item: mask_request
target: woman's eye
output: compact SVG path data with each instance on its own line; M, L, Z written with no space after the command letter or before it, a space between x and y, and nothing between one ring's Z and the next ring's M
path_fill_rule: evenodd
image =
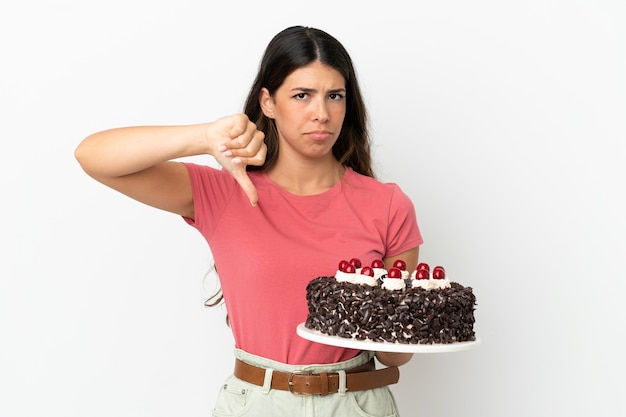
M306 98L307 97L307 93L299 93L295 95L295 99L296 98L301 100Z
M342 100L344 96L342 94L338 93L332 93L334 94L330 94L329 98L332 100Z

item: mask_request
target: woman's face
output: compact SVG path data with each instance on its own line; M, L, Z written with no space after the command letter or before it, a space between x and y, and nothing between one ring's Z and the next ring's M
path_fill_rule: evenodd
M340 133L346 111L346 89L344 77L336 70L317 61L293 71L271 97L266 89L262 90L260 99L264 114L275 121L279 137L279 155L288 154L308 159L332 156L332 148Z

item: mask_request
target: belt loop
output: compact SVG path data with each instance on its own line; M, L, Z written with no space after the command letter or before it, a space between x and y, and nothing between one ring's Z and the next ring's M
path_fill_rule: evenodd
M273 369L269 368L265 368L265 373L264 382L262 387L261 392L262 393L266 395L270 393L273 373Z
M337 372L339 376L339 383L338 392L340 396L345 396L347 390L347 386L346 382L347 382L345 370L338 370Z

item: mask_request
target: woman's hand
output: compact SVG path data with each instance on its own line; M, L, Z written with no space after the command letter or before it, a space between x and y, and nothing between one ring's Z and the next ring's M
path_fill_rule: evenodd
M376 357L381 364L388 366L400 366L406 364L412 357L414 353L402 353L380 352L376 352Z
M264 142L264 133L258 130L255 124L251 122L245 114L237 114L219 119L209 125L206 133L209 152L223 168L230 172L245 192L254 207L258 201L258 195L256 189L247 174L246 165L262 166L265 160L267 148Z

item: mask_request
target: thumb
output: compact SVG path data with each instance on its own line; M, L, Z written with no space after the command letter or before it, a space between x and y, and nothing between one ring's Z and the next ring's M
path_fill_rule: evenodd
M256 188L250 179L245 169L237 169L232 172L233 177L238 183L241 187L249 199L252 206L256 206L258 201L258 194Z

